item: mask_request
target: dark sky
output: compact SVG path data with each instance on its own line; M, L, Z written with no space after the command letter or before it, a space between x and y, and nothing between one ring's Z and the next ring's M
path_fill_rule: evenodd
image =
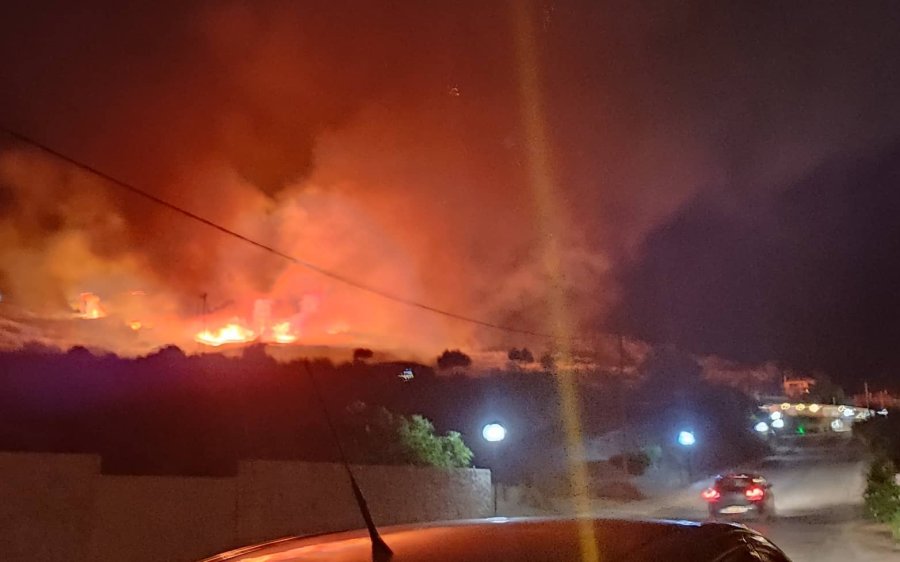
M531 193L516 10L505 2L6 2L0 12L0 122L267 242L349 275L457 311L538 330L548 313L547 285L555 278L542 269L541 241L551 235L562 241L561 269L572 323L585 333L621 324L636 336L747 361L777 360L796 368L821 368L850 383L860 377L893 381L893 278L895 156L900 136L900 12L892 2L631 2L546 0L529 4L543 121L549 138L558 232L547 233L537 226L545 206ZM193 226L106 191L92 180L7 143L0 153L0 291L32 312L91 289L113 303L116 294L139 285L161 299L155 309L170 311L157 323L176 326L196 312L196 295L206 291L244 316L260 294L289 300L309 291L323 294L320 325L349 324L373 346L383 341L372 335L417 332L422 338L402 345L504 346L514 342L496 334L417 316L307 277L225 240L201 238ZM161 339L180 341L174 326Z

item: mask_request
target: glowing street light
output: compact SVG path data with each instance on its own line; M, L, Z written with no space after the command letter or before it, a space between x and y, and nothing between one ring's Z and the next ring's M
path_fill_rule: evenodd
M762 421L759 421L754 427L755 431L759 432L760 433L765 433L769 431L769 426L766 422Z
M482 430L482 435L485 440L489 442L499 442L504 440L507 432L505 428L499 423L494 422L485 425Z
M773 420L771 424L771 427L775 429L780 429L784 428L785 424L784 419L780 418Z
M778 420L783 418L783 414L779 411L775 411L770 414L770 419L774 421L774 420Z
M692 431L681 430L677 439L679 444L686 447L691 447L696 443L696 439Z

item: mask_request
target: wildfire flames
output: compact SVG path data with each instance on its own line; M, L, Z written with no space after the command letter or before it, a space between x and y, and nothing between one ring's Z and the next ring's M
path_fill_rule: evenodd
M216 347L232 344L242 344L251 343L258 340L266 343L291 344L298 342L298 335L293 325L288 321L278 322L268 327L264 326L260 328L259 332L245 326L238 319L234 319L216 330L205 329L195 335L195 341L205 345Z
M289 322L282 322L272 326L272 338L275 343L286 344L295 343L298 339L296 334L293 333L293 328Z
M87 319L97 319L105 317L106 313L100 302L100 297L90 292L80 294L80 299L79 312L81 317Z
M228 344L250 343L256 339L256 334L251 330L242 326L238 322L233 322L225 325L214 332L208 329L199 332L195 337L196 341L203 344L216 347Z

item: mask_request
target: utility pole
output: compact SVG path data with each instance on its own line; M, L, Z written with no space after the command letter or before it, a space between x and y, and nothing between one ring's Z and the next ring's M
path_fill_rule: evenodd
M203 322L203 330L205 331L208 329L207 324L208 298L208 294L205 292L201 294L201 307L202 305L201 311Z
M618 385L620 389L618 399L620 403L622 424L621 446L622 450L623 468L626 474L630 474L630 464L629 460L630 448L630 440L628 437L628 409L626 403L626 391L624 377L624 338L621 328L618 334L618 351L619 355L618 374Z
M864 382L865 405L865 406L867 410L870 409L870 395L869 390L868 383L869 382L865 381Z

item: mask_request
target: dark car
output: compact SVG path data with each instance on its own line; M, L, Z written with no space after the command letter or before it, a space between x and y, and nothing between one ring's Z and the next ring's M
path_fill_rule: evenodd
M775 499L771 489L771 484L762 476L758 474L739 473L735 474L720 475L715 480L713 485L702 492L702 498L708 502L710 517L714 519L725 517L753 517L765 519L775 515Z
M490 519L383 528L380 535L392 551L390 562L542 562L590 560L640 562L677 561L742 562L789 561L785 554L761 535L741 525L715 522L699 523L683 521L640 521L589 519L517 519L496 518ZM366 530L301 538L289 538L233 551L209 558L202 562L298 562L314 560L318 562L371 562L373 558L371 543ZM583 545L596 556L582 556Z

